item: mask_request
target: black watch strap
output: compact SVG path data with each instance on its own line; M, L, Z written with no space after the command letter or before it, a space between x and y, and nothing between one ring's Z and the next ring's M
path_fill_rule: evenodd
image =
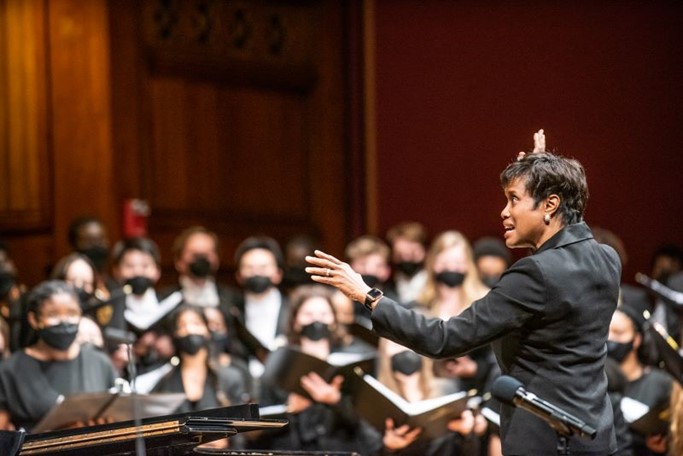
M364 303L364 307L368 309L371 313L373 309L373 304L379 300L383 296L383 292L377 288L373 288L367 292Z

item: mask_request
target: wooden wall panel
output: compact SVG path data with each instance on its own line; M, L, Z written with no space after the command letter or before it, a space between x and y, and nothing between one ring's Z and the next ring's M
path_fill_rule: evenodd
M153 138L151 151L153 167L148 172L152 182L149 199L153 207L163 210L204 211L217 211L234 216L253 216L265 212L274 216L305 217L307 212L307 181L304 174L307 170L306 156L308 147L305 122L305 103L298 97L283 93L274 93L216 87L203 83L188 83L176 78L158 77L152 83ZM287 198L281 198L286 188Z
M68 253L67 234L68 225L74 218L85 214L99 216L113 231L112 236L116 236L120 205L115 193L114 174L118 166L130 166L134 164L118 163L112 152L110 56L107 1L101 0L84 2L77 0L50 0L49 6L50 74L51 87L52 141L55 218L54 241L56 258Z
M114 105L114 137L116 150L134 159L140 172L124 171L136 185L122 184L137 192L126 195L144 198L151 204L150 234L160 245L166 273L173 275L170 248L174 237L183 229L197 223L218 232L228 275L232 268L232 255L238 243L251 234L269 234L282 242L299 233L310 233L321 236L326 246L339 253L347 241L347 170L345 158L345 71L343 65L343 7L334 1L280 2L271 1L217 2L183 1L170 2L149 1L145 2L111 2ZM144 62L130 71L124 70L137 62ZM138 151L135 157L122 147Z
M108 9L105 0L83 2L72 0L1 0L0 8L0 116L0 234L8 243L20 273L20 280L31 286L44 279L52 264L68 252L67 229L72 219L83 214L98 215L113 229L112 235L116 236L118 209L113 184L109 63Z
M17 231L44 229L49 226L50 207L47 197L49 186L47 151L47 115L45 69L45 9L42 1L2 0L0 4L0 53L3 57L0 69L0 225L6 229Z

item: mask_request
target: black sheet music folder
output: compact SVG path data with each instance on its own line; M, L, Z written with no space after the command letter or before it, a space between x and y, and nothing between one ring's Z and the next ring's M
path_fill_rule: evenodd
M36 434L26 435L19 452L19 456L38 455L80 456L90 455L105 456L134 456L136 439L139 435L144 439L146 454L150 456L178 456L193 455L196 446L243 432L254 430L280 428L287 424L287 420L266 420L260 419L258 404L245 404L236 406L218 408L189 413L155 417L142 420L140 427L136 427L134 421L124 422Z

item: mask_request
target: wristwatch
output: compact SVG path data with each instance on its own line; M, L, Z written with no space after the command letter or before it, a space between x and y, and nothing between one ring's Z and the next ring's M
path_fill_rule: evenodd
M376 288L372 288L367 292L364 303L364 307L368 309L371 313L373 309L373 304L383 297L383 292Z

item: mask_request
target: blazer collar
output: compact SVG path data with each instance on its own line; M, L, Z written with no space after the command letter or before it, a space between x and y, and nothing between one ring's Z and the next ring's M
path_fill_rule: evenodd
M579 223L568 225L563 228L541 246L535 253L536 254L546 250L552 249L588 239L592 239L593 237L591 230L585 222L579 222Z

